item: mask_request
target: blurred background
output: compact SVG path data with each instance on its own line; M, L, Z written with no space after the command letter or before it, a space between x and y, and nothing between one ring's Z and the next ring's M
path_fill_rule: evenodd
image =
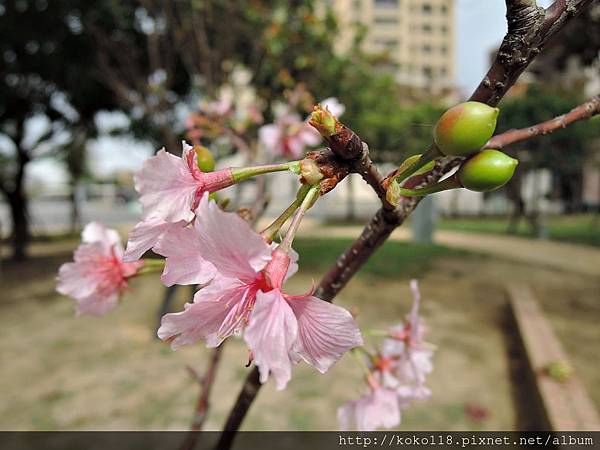
M385 173L429 145L435 122L443 110L467 97L485 74L506 30L504 0L451 0L190 0L164 1L0 0L0 327L2 368L0 374L0 429L187 429L199 387L189 376L186 365L203 372L209 352L200 344L174 352L153 337L161 310L177 310L192 297L188 289L165 292L158 279L134 280L120 307L104 318L74 317L72 301L54 292L57 267L70 259L83 225L95 219L120 230L124 237L142 214L133 185L133 173L162 146L177 154L182 138L209 145L221 166L242 165L249 157L217 133L197 134L189 122L207 103L223 98L224 86L246 86L265 124L276 121L278 104L292 104L303 117L317 101L334 96L346 107L341 120L360 135ZM597 360L600 278L600 121L595 119L507 149L521 161L514 179L503 189L486 195L462 190L438 193L420 204L408 227L398 230L340 296L340 304L358 310L361 327L384 328L401 321L410 308L409 278L419 277L424 297L423 313L430 329L429 341L438 347L431 383L433 398L405 412L403 429L531 429L543 422L544 408L536 403L529 382L535 385L506 294L507 282L523 282L530 286L596 408L600 405L600 364ZM542 54L502 101L498 131L522 127L559 115L600 91L600 5L595 1ZM325 377L300 364L288 389L280 394L269 383L243 425L248 429L336 429L335 408L361 392L361 371L347 357ZM378 200L361 179L352 175L314 207L297 243L302 269L289 288L299 290L323 274L377 208ZM245 375L246 348L234 341L226 349L206 428L219 429ZM263 220L273 218L289 203L297 188L284 173L269 177ZM252 182L230 193L237 206L251 206L259 186ZM256 145L257 121L234 129Z

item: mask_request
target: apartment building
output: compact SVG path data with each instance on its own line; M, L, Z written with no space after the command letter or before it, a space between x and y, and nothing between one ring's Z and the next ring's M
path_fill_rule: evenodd
M334 10L341 26L341 35L338 44L341 50L349 48L357 31L357 25L367 28L366 37L363 44L366 51L381 53L388 55L387 62L380 69L392 72L399 84L426 91L431 94L447 93L452 91L456 84L455 51L455 0L329 0L328 3Z

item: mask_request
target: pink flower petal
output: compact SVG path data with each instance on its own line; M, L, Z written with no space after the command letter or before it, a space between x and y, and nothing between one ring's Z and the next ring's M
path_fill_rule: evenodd
M88 297L94 293L102 279L101 273L97 270L98 266L98 261L106 258L103 247L99 242L92 244L82 244L74 252L74 262L61 265L59 269L57 291L62 294L73 298L80 299Z
M294 313L298 322L298 338L294 346L295 353L322 373L324 373L349 350L355 347L363 345L363 340L359 329L350 313L342 307L334 305L312 296L305 297L285 297Z
M185 285L194 284L205 284L215 277L217 271L214 265L202 258L203 248L198 239L196 228L182 227L171 227L168 232L163 235L159 241L154 247L154 251L159 254L166 257L165 266L161 279L166 286L171 286L175 284Z
M252 352L255 364L259 367L261 383L266 383L270 372L275 379L278 391L284 389L291 378L291 362L289 354L298 332L297 322L291 309L279 290L273 290L267 293L259 291L249 322L244 334L245 341Z
M259 140L264 147L266 151L273 155L277 156L281 156L280 142L282 137L282 133L281 129L278 125L274 124L269 124L263 126L259 128L258 132Z
M123 257L124 262L132 262L141 258L145 252L149 250L157 244L162 235L174 229L185 227L186 222L182 221L174 223L169 222L156 218L150 218L137 224L129 234L129 239L127 243L127 247Z
M145 162L141 170L134 175L135 189L140 193L140 200L144 209L144 219L153 217L169 222L176 222L182 220L189 222L194 216L192 211L197 189L202 185L191 173L186 161L161 149L156 155Z
M120 237L117 231L112 229L108 229L102 224L98 222L91 222L85 226L82 232L82 242L87 243L101 243L106 253L109 254L110 250L113 249L117 256L121 256L123 251Z
M401 420L400 407L395 390L384 388L379 388L374 390L370 395L363 397L357 401L356 410L356 426L358 431L373 431L379 428L391 428L399 425Z
M354 428L358 431L374 431L379 428L390 428L398 426L401 420L400 407L395 390L383 388L378 388L373 390L368 394L355 401L346 403L339 408L337 414L339 425L342 430L349 430Z
M76 316L85 315L100 316L104 315L114 308L118 304L119 298L119 294L116 292L108 296L92 295L77 301L76 312Z
M236 280L222 278L201 289L194 295L194 303L186 303L183 312L166 314L161 321L161 325L157 333L159 338L165 340L171 340L171 347L175 350L181 346L194 343L203 339L208 347L216 347L228 336L219 331L232 309L244 300L246 292L242 283Z
M216 266L218 271L225 277L244 279L254 279L257 273L265 267L271 257L270 247L259 234L252 230L248 223L234 213L228 213L221 210L215 202L209 200L207 193L201 199L197 212L197 218L194 225L198 231L198 244L202 249L202 257Z

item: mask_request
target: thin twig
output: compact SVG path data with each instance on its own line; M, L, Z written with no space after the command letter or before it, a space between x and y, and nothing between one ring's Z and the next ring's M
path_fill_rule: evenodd
M180 450L192 450L196 446L199 435L198 432L201 431L208 413L210 396L214 383L222 352L225 342L212 350L211 358L207 369L204 376L200 376L193 368L189 367L187 369L195 380L200 383L200 392L197 401L194 415L190 429L185 441L180 448Z
M520 129L513 129L492 137L483 148L501 149L509 145L535 137L552 133L558 130L566 128L569 125L577 121L588 119L600 113L600 94L588 100L567 113L532 126Z

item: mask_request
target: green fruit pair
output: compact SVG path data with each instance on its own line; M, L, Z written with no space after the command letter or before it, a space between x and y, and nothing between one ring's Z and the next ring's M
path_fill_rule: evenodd
M496 127L499 109L480 102L469 101L457 105L449 109L439 119L434 130L434 141L441 152L447 156L459 156L466 157L478 152L488 141L492 136Z

